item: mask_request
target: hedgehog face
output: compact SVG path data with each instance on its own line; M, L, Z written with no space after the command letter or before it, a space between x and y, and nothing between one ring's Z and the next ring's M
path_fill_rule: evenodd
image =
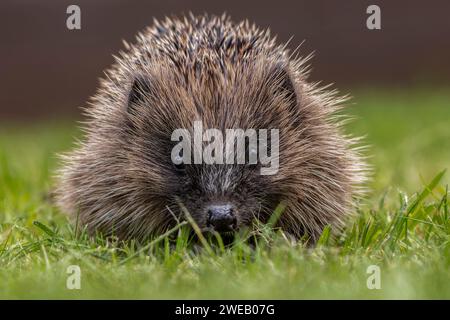
M174 215L180 220L184 219L180 204L184 205L202 231L217 231L223 233L228 233L236 231L243 227L251 226L255 219L265 222L280 200L277 194L280 185L272 182L274 176L261 175L261 164L249 163L248 155L243 164L174 163L171 156L175 143L171 141L169 134L157 135L156 128L133 126L127 129L127 141L121 149L126 155L125 171L129 172L128 179L130 188L134 194L134 199L144 199L147 207L139 210L144 212L155 221L158 217L159 224L154 227L164 229L175 222ZM130 140L130 132L134 132ZM134 203L128 206L133 208Z
M196 121L194 127L194 142L187 129L178 137L182 139L173 147L171 152L172 172L167 175L172 177L173 192L176 196L177 200L187 207L199 226L206 231L230 232L238 230L242 226L248 226L256 219L266 221L266 209L273 208L273 204L269 201L271 192L271 181L267 174L276 174L278 169L274 164L278 165L279 158L278 131L269 134L269 138L276 139L268 144L266 130L259 138L256 130L234 130L228 129L224 132L218 129L208 130L203 133L198 131L201 122ZM177 134L171 136L173 142ZM195 147L201 146L200 150ZM198 140L201 136L202 142Z
M179 169L175 169L174 178L180 186L173 191L185 206L201 229L207 231L229 232L238 230L242 227L250 226L255 218L264 221L267 217L267 209L273 209L267 195L270 191L267 180L264 176L260 176L257 169L250 165L185 165L184 173L180 174Z
M185 206L201 229L208 231L230 232L252 224L255 219L265 221L281 199L278 195L279 185L272 183L274 177L262 174L264 169L260 160L262 142L270 149L274 144L271 130L277 130L283 121L282 114L287 118L290 114L289 107L296 102L294 92L286 92L286 82L293 91L293 86L285 71L272 68L272 74L266 70L255 66L256 78L260 79L260 84L252 77L242 77L237 84L221 76L207 80L194 78L182 87L168 87L165 83L180 82L173 75L162 70L156 75L150 73L134 77L128 96L120 127L124 128L123 135L123 145L120 149L125 151L129 169L133 174L129 178L132 183L139 175L139 183L145 183L148 192L153 195L147 200L158 204L158 209L166 213L163 225L170 221L174 222L172 215L182 216L178 201ZM200 136L203 154L210 144L203 140L210 129L220 132L223 157L220 163L203 160L195 164L195 140L198 135L195 127L198 122L202 125ZM175 146L173 135L176 130L183 130L187 134L181 140L190 139L186 149L191 154L188 163L184 162L175 164L171 156ZM253 129L256 138L244 137L242 141L243 151L238 152L238 141L233 148L233 160L231 164L227 163L227 134L236 129L246 133ZM265 158L275 157L271 150L264 150ZM265 130L266 141L259 134L261 130ZM256 161L250 161L252 152L256 154ZM237 160L239 153L243 158L243 162ZM236 84L243 89L235 92ZM252 141L255 145L250 147Z

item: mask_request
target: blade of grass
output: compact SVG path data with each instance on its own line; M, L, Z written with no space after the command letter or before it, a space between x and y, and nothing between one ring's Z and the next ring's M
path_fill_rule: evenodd
M177 201L186 218L186 219L189 223L198 237L200 241L204 247L210 255L214 255L214 253L212 249L209 245L201 230L192 217L187 209L184 205L179 199L180 198L176 198Z
M183 221L178 224L174 227L170 229L153 240L148 244L143 247L132 255L120 261L119 265L123 265L131 260L135 258L145 251L146 251L159 242L163 240L183 226L187 224L187 222Z

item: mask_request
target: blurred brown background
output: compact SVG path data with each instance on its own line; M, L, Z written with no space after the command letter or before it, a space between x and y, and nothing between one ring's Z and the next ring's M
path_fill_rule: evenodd
M15 119L36 119L81 114L79 109L94 92L102 72L113 60L112 55L122 48L122 39L133 41L135 33L152 23L153 17L160 18L172 14L178 15L191 11L196 14L205 12L219 14L225 11L236 21L247 18L261 27L270 27L273 33L277 34L280 41L287 41L292 35L291 49L306 40L301 53L306 54L314 51L312 80L321 80L325 83L334 82L338 88L346 89L358 86L440 86L450 83L450 0L433 1L413 0L381 1L348 0L290 1L281 0L265 1L210 1L167 0L163 1L111 0L27 0L1 0L0 8L0 121ZM366 28L366 7L372 3L381 6L382 29L371 31ZM73 31L66 29L66 7L71 4L80 5L82 29Z

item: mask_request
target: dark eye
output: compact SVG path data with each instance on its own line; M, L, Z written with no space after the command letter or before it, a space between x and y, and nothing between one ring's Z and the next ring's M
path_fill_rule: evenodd
M186 165L183 163L179 163L181 164L174 164L174 167L177 174L184 175L186 172Z
M178 175L184 175L186 170L186 166L184 162L183 155L183 150L181 150L179 154L171 154L171 159L173 167L175 171Z

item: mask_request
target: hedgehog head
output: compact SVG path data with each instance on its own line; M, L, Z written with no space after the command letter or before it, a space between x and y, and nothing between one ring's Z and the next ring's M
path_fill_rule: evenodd
M256 219L266 223L278 204L283 202L286 208L278 222L280 227L297 237L307 235L315 240L326 224L340 226L364 177L364 166L356 151L352 149L353 141L342 134L338 123L331 117L343 100L334 93L318 89L306 82L305 59L290 59L284 47L276 46L270 35L244 23L236 26L224 18L191 18L198 20L167 21L138 36L138 43L128 49L110 70L88 112L87 137L76 150L65 158L66 164L61 171L59 202L64 210L78 215L79 221L93 231L115 234L124 239L142 239L165 230L184 218L184 207L203 231L231 232L252 225ZM264 169L273 164L277 167L269 175ZM275 163L261 161L265 147L265 160L277 158ZM231 132L242 134L239 144L237 135L227 140Z

